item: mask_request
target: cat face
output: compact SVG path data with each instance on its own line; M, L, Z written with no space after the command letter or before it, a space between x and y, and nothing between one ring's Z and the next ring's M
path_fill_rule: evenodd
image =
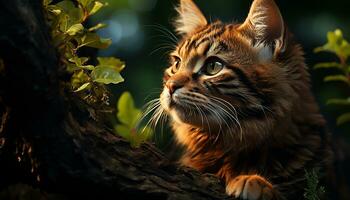
M176 122L189 124L203 128L216 130L228 128L234 125L238 125L239 117L257 117L264 114L264 108L268 109L273 100L273 91L281 88L274 88L274 81L286 77L282 68L276 60L279 53L283 52L285 47L284 28L284 23L277 7L273 0L255 0L244 24L224 24L219 21L209 24L195 4L190 0L181 0L178 8L179 16L176 21L176 29L182 38L175 50L170 55L170 67L165 70L164 77L164 88L160 98L162 107Z

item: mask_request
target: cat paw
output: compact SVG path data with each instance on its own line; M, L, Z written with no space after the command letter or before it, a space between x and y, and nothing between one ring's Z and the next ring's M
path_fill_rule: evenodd
M242 199L247 200L269 200L276 199L276 193L271 183L270 183L265 179L262 177L258 175L241 175L239 176L227 183L226 189L226 193L231 196Z

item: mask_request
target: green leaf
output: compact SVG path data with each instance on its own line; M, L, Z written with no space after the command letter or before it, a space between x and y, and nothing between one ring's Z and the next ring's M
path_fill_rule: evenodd
M54 5L48 5L47 8L48 11L56 15L57 16L62 13L61 7L60 9L58 6Z
M89 59L88 57L73 57L68 60L73 63L74 63L78 66L80 66L86 63Z
M92 15L99 11L104 5L104 4L98 1L96 1L95 0L94 5L89 12L89 15Z
M331 68L335 68L342 69L343 67L340 63L334 62L326 62L324 63L319 63L314 66L314 69Z
M81 86L76 90L73 92L79 92L84 90L89 88L87 87L89 87L91 83L89 82L87 83L86 83Z
M350 97L347 99L331 99L327 101L327 104L330 105L350 105Z
M337 81L344 82L348 84L349 84L349 80L346 76L342 75L333 75L329 76L326 76L324 79L325 82L330 82Z
M68 35L73 36L77 34L82 33L84 29L84 26L83 25L79 23L80 24L75 24L70 27L66 32Z
M80 48L84 46L87 46L100 49L104 49L109 47L112 42L110 39L102 39L95 33L88 33L82 37L78 42L79 44L78 48Z
M107 27L107 25L102 23L100 23L88 29L89 32L97 31L97 30Z
M82 23L84 15L83 10L79 8L76 7L72 1L68 0L64 0L56 4L62 11L63 12L60 16L60 19L61 23L60 29L62 32L66 32L71 26L75 24Z
M105 84L109 84L114 83L112 84L117 84L124 81L124 80L117 69L113 67L107 66L99 66L95 67L91 74L91 76L94 82L102 83Z
M338 29L333 32L328 32L327 37L328 40L326 44L321 47L319 47L314 50L317 54L319 52L326 51L331 52L336 54L341 58L345 60L350 56L350 45L343 37L342 31Z
M83 66L78 66L79 68L84 69L91 71L93 71L95 68L95 66L91 65L81 65Z
M63 13L64 14L60 14L59 17L58 22L59 26L59 30L62 32L66 32L70 26L69 23L69 16L67 14Z
M53 9L55 10L49 10L56 15L57 15L61 14L61 10L57 9Z
M117 107L118 109L117 117L118 119L122 124L116 126L115 129L116 133L117 133L130 142L132 147L137 147L141 144L147 140L153 135L153 131L148 126L142 127L139 131L136 127L142 115L142 114L141 110L137 109L134 104L134 100L129 92L124 92L118 101Z
M52 3L53 0L43 0L43 5L46 6L47 6Z
M121 136L125 139L130 142L131 146L135 148L139 147L140 145L146 141L153 135L153 131L151 129L147 127L147 128L143 133L139 133L135 128L131 128L125 125L121 125L119 124L114 127L116 133Z
M82 6L87 7L90 3L94 1L95 0L77 0Z
M60 2L55 5L59 7L67 14L69 14L71 10L74 10L78 8L74 5L73 1L68 0L64 0Z
M342 125L348 122L350 122L350 113L345 113L347 114L343 114L337 118L337 125Z
M75 64L69 63L67 65L66 63L66 68L67 72L72 73L73 73L81 68L78 68Z
M124 125L119 124L115 126L115 130L117 134L121 136L125 139L129 141L131 141L131 135L130 133L131 131L129 127L125 125Z
M140 133L138 135L138 139L139 141L137 142L141 143L147 140L152 137L153 133L153 131L150 127L146 126L145 126L140 129Z
M121 123L128 126L129 127L135 127L137 122L140 118L142 113L141 112L140 110L135 107L133 98L129 92L124 92L121 96L118 102L117 106L118 110L117 117Z
M118 70L118 72L121 72L125 67L125 63L119 59L118 59L114 57L98 57L97 59L99 63L99 65L112 67Z
M138 147L143 143L149 139L153 134L153 132L149 127L145 127L141 133L140 133L136 131L132 131L131 134L131 146L134 147Z
M76 90L80 87L85 83L90 82L90 78L86 73L85 74L83 70L78 70L80 71L75 71L72 76L71 81L71 83L73 90Z
M92 65L84 65L88 60L90 58L84 57L80 57L82 58L76 57L72 57L74 58L70 58L69 61L75 64L74 67L69 66L72 67L69 69L74 70L83 69L91 71L95 69L96 68Z

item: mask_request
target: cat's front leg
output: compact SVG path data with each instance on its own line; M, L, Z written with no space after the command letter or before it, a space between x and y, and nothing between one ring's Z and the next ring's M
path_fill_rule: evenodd
M272 184L270 183L264 178L258 175L241 175L234 178L235 179L229 181L226 186L226 192L228 195L247 200L271 200L280 199L278 193L274 188Z

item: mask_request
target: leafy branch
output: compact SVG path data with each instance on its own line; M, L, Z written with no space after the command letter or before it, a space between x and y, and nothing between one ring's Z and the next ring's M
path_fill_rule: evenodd
M345 84L350 88L350 66L348 62L350 54L350 45L348 41L343 37L342 31L338 29L333 32L328 32L327 36L328 42L322 46L315 49L315 53L324 52L328 52L336 55L339 61L335 62L329 62L319 63L314 66L314 69L334 69L338 72L333 75L327 75L324 79L325 82L341 82ZM350 97L344 99L334 98L328 100L327 103L329 105L337 105L350 106ZM345 123L350 122L350 111L341 115L337 119L337 125L341 125Z
M61 56L61 62L65 72L71 74L70 82L66 84L70 91L76 93L89 104L96 104L103 103L108 104L108 95L107 88L103 85L110 84L117 84L124 81L120 73L125 67L125 63L118 59L113 57L97 57L98 64L94 65L90 62L91 58L87 57L78 57L79 50L84 47L89 47L99 49L104 49L109 47L112 41L107 38L102 38L94 32L100 29L105 28L106 24L99 23L92 27L86 27L83 25L89 17L96 13L107 4L101 2L96 0L77 0L77 6L73 1L65 0L53 5L52 0L44 0L44 5L51 28L51 33L53 41ZM151 136L153 132L147 125L138 130L137 124L142 114L140 110L135 107L133 99L130 93L126 92L119 99L117 107L118 111L116 117L120 123L114 125L115 132L129 141L133 147L137 147Z
M112 42L110 38L102 38L95 32L100 29L105 28L105 24L99 23L92 27L85 27L85 22L107 4L96 0L77 0L76 4L69 0L65 0L53 5L53 0L44 0L43 4L46 11L48 22L51 28L51 34L53 43L58 50L61 57L60 60L64 72L70 74L70 82L65 84L71 92L77 93L84 101L90 105L97 104L108 104L108 89L103 85L110 84L117 84L124 81L120 73L126 65L120 60L113 57L97 58L98 62L95 66L90 57L79 57L79 50L84 47L100 49L105 49L109 47Z

